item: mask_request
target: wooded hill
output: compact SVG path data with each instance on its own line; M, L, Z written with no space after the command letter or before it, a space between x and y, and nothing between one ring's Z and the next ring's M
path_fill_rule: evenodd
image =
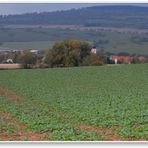
M144 29L148 29L148 7L135 6L127 5L116 5L112 6L96 6L78 9L74 9L63 11L48 12L36 13L31 13L18 15L14 15L0 16L0 24L1 26L6 25L13 25L11 24L18 25L22 24L25 25L80 25L92 27L92 26L103 27L110 27L133 28Z

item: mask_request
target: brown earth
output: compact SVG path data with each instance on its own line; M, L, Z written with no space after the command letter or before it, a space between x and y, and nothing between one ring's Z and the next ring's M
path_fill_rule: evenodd
M14 126L15 126L16 130L13 134L13 131L12 133L8 133L8 134L4 132L0 132L0 139L4 140L2 141L7 141L11 140L15 141L19 141L23 140L24 137L27 141L49 141L49 139L47 137L47 133L45 132L33 132L29 130L25 124L18 121L12 118L11 114L7 112L3 112L0 117L0 119L2 119L7 123L10 125L10 124Z
M79 124L79 128L85 131L94 132L98 134L103 135L105 141L123 141L126 139L124 139L115 133L114 134L113 127L111 128L94 127L89 125L85 125L81 124L80 126Z
M49 133L43 132L32 132L32 131L28 129L26 125L12 118L11 113L5 112L3 112L0 117L0 119L2 119L8 123L15 126L17 130L17 133L10 133L8 134L0 132L0 139L2 139L4 141L8 141L10 139L14 141L20 141L24 138L28 140L29 141L49 141L48 137L47 139L47 134ZM26 98L9 89L4 87L0 87L0 94L1 96L5 96L8 100L12 101L17 105L21 102L26 100Z
M0 69L19 69L23 66L21 64L0 64Z
M141 138L137 139L139 138L126 138L122 137L115 132L116 128L117 129L122 127L117 126L113 126L109 128L105 127L95 127L90 125L75 123L77 122L73 122L73 124L75 124L79 129L90 132L95 132L95 133L103 136L104 141L147 141L147 139Z
M5 96L8 100L12 101L16 104L18 104L18 103L26 100L26 98L15 92L14 91L7 88L3 87L0 86L0 94L1 96Z

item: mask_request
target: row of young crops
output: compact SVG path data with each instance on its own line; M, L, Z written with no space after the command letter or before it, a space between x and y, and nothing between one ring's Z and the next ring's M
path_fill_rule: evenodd
M142 65L132 65L110 66L95 67L67 68L44 69L30 70L12 70L0 71L0 86L15 91L18 95L23 96L25 100L17 102L1 94L0 101L0 106L4 112L10 112L13 118L27 125L28 130L36 132L47 132L47 138L51 140L103 140L105 139L104 135L93 132L80 129L78 125L79 124L89 125L93 127L106 128L114 128L114 132L125 139L148 139L148 79L147 75L148 71L148 67L147 63ZM16 128L8 125L1 118L0 123L0 129L1 131L16 132Z

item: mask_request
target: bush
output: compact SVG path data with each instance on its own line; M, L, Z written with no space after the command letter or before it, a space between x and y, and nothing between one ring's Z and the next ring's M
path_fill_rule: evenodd
M35 55L34 55L28 50L24 50L23 53L20 54L18 58L19 58L19 62L23 65L23 68L33 68L33 65L35 65L37 59Z
M49 68L49 65L45 63L40 63L38 66L38 68Z
M99 66L103 65L103 62L99 60L98 56L95 54L90 54L90 55L86 57L83 61L82 66Z

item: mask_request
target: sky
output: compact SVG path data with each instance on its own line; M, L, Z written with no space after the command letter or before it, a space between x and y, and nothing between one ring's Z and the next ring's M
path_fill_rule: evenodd
M40 12L47 11L45 12L49 11L48 12L60 10L66 10L74 8L77 9L77 8L93 6L100 5L102 4L92 3L0 3L0 15L17 14L27 13L36 12Z
M0 3L0 15L15 14L19 14L31 12L41 12L46 11L51 12L49 11L65 10L74 8L76 9L78 8L92 6L97 5L99 4L94 4L86 3L88 4L80 3L79 4L73 3L66 3L68 4L60 3L62 4L58 3L54 4L55 3L39 3L33 4L35 3L30 4L32 3L24 4L20 3L20 4L13 3L9 4L4 3Z

